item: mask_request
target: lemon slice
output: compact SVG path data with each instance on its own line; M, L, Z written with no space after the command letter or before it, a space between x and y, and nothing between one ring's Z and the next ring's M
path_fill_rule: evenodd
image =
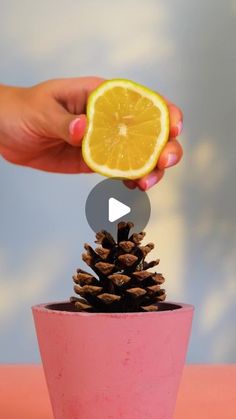
M141 85L125 79L113 79L103 83L89 96L87 110L88 125L82 144L82 149L83 157L88 166L94 171L108 177L124 178L129 179L137 179L147 174L156 166L158 158L168 139L169 133L169 115L168 108L163 98L158 94Z

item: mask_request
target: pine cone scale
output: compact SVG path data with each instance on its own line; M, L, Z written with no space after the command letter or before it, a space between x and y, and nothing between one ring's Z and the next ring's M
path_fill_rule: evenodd
M114 274L109 276L108 275L108 279L110 279L115 285L119 287L123 285L128 283L131 279L129 276L121 274Z
M75 292L83 297L87 297L85 296L89 294L92 295L97 295L102 291L102 287L93 286L89 285L84 285L83 287L76 285L75 284L74 289Z

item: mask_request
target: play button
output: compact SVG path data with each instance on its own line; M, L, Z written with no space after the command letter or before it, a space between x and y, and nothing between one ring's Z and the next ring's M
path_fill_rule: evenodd
M131 212L131 208L118 200L114 198L109 198L109 199L108 218L110 222L113 222L118 220Z
M142 231L146 226L150 217L151 208L148 194L137 189L131 190L126 187L121 180L113 179L107 179L97 184L93 189L92 189L87 198L85 208L87 221L95 233L101 230L106 230L115 235L117 228L117 223L121 221L132 221L135 226L135 231Z

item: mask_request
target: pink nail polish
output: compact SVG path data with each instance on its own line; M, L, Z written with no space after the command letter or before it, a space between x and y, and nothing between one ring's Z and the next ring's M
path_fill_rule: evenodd
M176 164L177 160L177 156L175 154L171 153L169 153L167 158L166 165L164 166L169 167L170 167Z
M154 173L150 175L149 176L147 181L146 190L149 189L157 183L157 177L155 173Z
M79 116L78 118L76 118L70 123L69 128L69 133L73 136L75 133L76 129L76 125L79 124L79 123L81 119Z
M139 182L137 186L138 186L138 189L142 191L146 191L148 187L147 185L147 181L142 181L141 183Z
M144 191L146 191L156 184L158 180L157 172L156 171L152 171L154 172L150 173L144 181L142 186Z
M71 139L74 145L75 145L79 146L84 135L86 128L86 116L82 114L80 116L71 121L70 125L69 126L69 131Z
M177 128L178 132L177 135L180 135L182 131L183 127L183 122L181 121L180 120L177 124Z

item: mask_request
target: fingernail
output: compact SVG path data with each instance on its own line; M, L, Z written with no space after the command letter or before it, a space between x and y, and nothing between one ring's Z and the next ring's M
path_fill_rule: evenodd
M71 122L69 126L69 131L72 136L74 135L76 128L75 130L77 123L78 125L81 119L79 117L77 118L76 118L72 121Z
M154 172L152 173L148 176L148 177L146 181L146 186L145 190L148 190L149 189L157 183L157 176L155 172Z
M175 126L171 127L170 132L170 136L171 138L175 138L181 134L183 126L183 123L180 119L179 121Z
M145 191L146 191L150 188L155 185L157 181L157 177L155 173L155 172L148 175L148 176L140 181L138 185L140 190Z
M177 130L177 135L180 135L182 131L183 127L183 122L180 120L177 124L177 128L178 132Z
M81 140L83 137L85 132L86 126L86 116L84 115L82 115L72 120L69 126L69 132L72 139L72 140L77 141Z
M176 164L177 160L177 158L176 154L170 153L169 152L166 162L165 167L170 167Z

